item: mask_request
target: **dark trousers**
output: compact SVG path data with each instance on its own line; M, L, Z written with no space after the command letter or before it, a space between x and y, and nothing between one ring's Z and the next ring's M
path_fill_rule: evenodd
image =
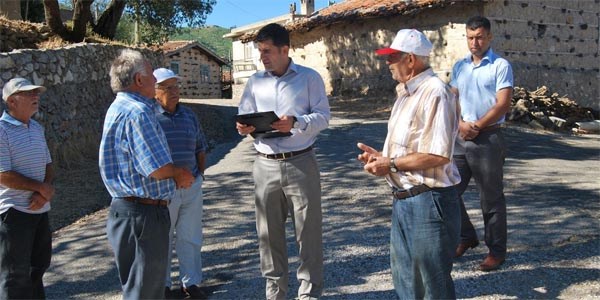
M164 299L165 277L167 266L170 220L168 208L127 202L121 198L114 198L111 204L107 222L107 236L114 253L116 264L123 293L123 299Z
M36 214L24 213L12 208L0 215L0 299L45 299L45 295L42 277L50 264L51 258L52 240L49 222L48 213Z
M506 203L503 191L503 169L506 153L504 138L500 129L482 132L472 141L466 141L465 155L454 156L454 160L460 173L461 181L456 187L461 197L461 241L465 242L478 239L475 229L468 216L462 196L468 185L471 178L474 178L480 197L480 203L484 220L485 232L485 242L491 254L497 257L502 257L506 256L507 240L507 224Z

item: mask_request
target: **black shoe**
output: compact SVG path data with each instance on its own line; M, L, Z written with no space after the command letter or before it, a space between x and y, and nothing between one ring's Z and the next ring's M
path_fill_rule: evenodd
M207 295L201 288L196 285L192 285L186 288L181 287L183 291L186 295L185 299L207 299Z
M170 288L171 287L165 287L165 291L164 293L165 299L172 299L172 292Z

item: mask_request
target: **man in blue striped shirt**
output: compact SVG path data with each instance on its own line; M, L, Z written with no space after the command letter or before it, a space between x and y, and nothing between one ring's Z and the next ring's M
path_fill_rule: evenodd
M40 94L45 91L46 87L34 85L24 78L13 78L5 84L2 91L2 97L6 109L0 118L0 299L44 299L45 295L42 278L51 261L51 232L48 216L51 200L54 194L54 188L51 183L53 178L52 162L45 138L43 126L31 118L39 109Z
M156 116L166 136L174 164L188 168L196 178L195 182L190 188L177 190L169 206L171 225L169 236L169 255L165 285L165 297L169 298L171 287L171 248L174 232L176 232L176 248L179 265L179 275L182 289L190 299L205 299L206 295L200 287L202 280L202 263L201 259L203 202L202 187L205 164L207 145L205 137L194 112L188 108L179 104L179 77L171 70L164 68L158 68L153 73L157 81L155 98L160 105L157 109Z
M156 82L149 62L137 51L126 49L113 61L110 71L111 88L117 95L106 114L99 154L99 165L102 178L107 189L113 198L107 222L107 236L114 252L124 299L164 299L163 285L167 262L170 221L167 205L174 195L176 188L189 188L195 179L187 168L174 166L164 133L154 114L156 107L154 86Z

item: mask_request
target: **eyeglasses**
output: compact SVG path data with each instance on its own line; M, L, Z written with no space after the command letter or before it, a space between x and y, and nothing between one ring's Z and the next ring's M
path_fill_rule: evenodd
M157 84L156 89L162 90L168 92L173 92L180 89L181 87L181 85L179 84L175 85L167 86L162 86L158 85Z
M21 91L17 93L13 94L16 96L21 96L32 97L39 96L41 94L40 91L36 90L31 90L29 91Z

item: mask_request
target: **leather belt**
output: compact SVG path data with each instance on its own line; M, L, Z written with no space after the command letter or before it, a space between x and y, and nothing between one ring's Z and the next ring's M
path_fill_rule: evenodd
M287 159L310 151L314 148L311 146L302 150L289 152L272 154L266 154L258 152L258 154L266 158L271 159L282 160Z
M394 196L394 198L399 200L415 196L420 194L431 190L427 185L423 184L417 186L415 186L407 190L400 190L393 188L392 193Z
M485 132L494 130L499 129L501 128L501 124L493 124L495 125L491 125L480 129L479 132Z
M129 202L132 202L137 204L150 205L162 207L167 207L169 202L166 200L162 200L146 198L135 197L131 196L132 197L124 197L123 199Z

